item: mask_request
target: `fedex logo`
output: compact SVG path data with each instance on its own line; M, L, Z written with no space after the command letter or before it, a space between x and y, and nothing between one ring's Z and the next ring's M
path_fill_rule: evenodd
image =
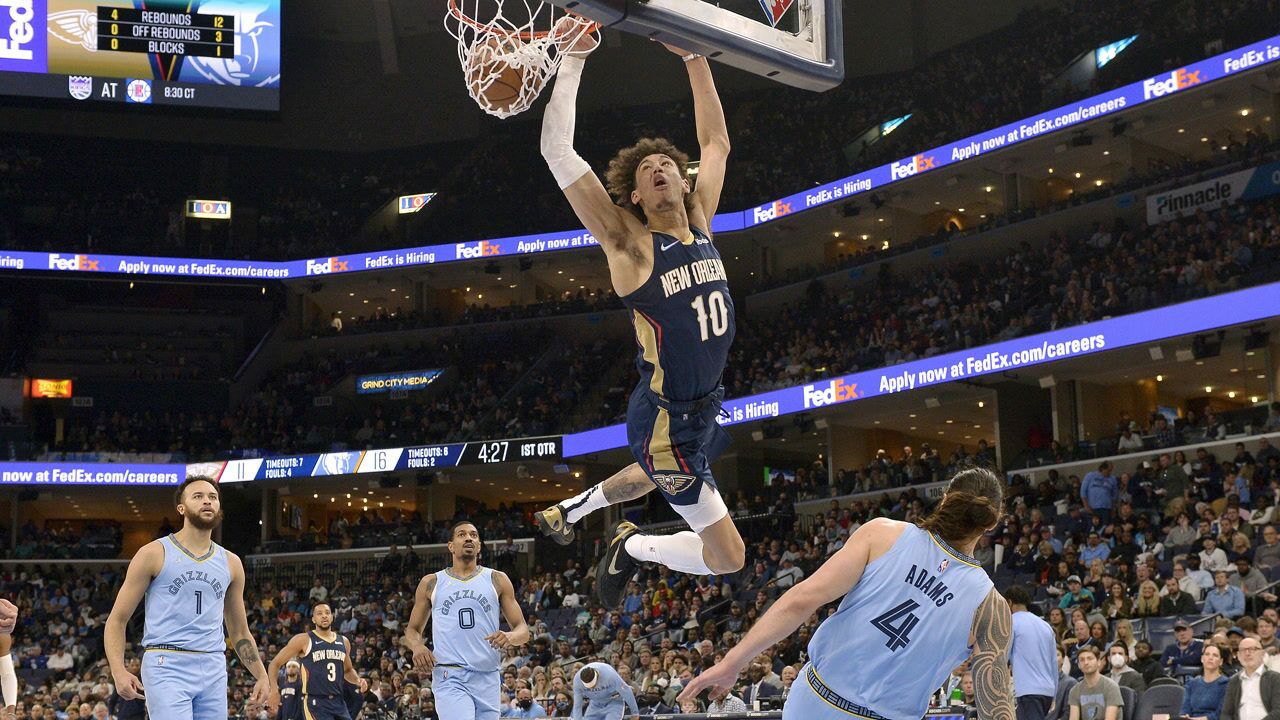
M456 255L458 259L473 259L491 256L495 256L501 254L501 248L500 244L485 240L474 243L459 243L455 245L456 251Z
M99 271L99 261L91 258L86 255L77 255L65 257L55 253L49 254L49 269L54 270L79 271Z
M771 205L764 207L758 207L754 209L754 222L758 224L774 220L792 213L793 211L792 203L785 203L781 201L774 201Z
M47 15L46 0L0 0L0 71L15 71L44 73L47 69L47 46L46 29Z
M315 275L328 274L338 272L344 272L349 270L349 262L333 257L321 261L311 260L306 260L306 275Z
M858 395L855 383L846 384L843 379L835 379L821 389L816 385L806 385L803 389L804 406L806 409L839 403L857 399Z
M936 161L934 157L921 154L913 157L904 162L893 162L891 165L891 179L896 180L912 176L924 171L934 169Z
M1185 67L1169 73L1164 79L1148 79L1143 82L1143 88L1144 100L1162 96L1199 84L1203 81L1200 70L1188 71Z

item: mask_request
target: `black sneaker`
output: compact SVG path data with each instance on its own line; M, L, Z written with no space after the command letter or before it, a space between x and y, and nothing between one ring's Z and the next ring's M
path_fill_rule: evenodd
M598 594L603 605L609 609L614 609L622 603L627 586L641 564L625 550L626 539L640 531L636 525L627 521L620 521L611 529L609 545L596 570L596 579Z
M542 533L561 545L567 545L572 542L575 536L573 525L567 521L567 514L562 505L557 504L542 511L536 512L533 516Z

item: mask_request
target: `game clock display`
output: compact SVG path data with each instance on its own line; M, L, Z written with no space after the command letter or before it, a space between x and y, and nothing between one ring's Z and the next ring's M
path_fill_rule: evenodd
M280 0L132 0L0 0L0 95L142 105L166 105L278 111L281 74L280 43Z

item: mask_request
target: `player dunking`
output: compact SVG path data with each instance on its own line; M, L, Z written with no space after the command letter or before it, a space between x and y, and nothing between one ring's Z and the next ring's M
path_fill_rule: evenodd
M482 544L477 528L471 522L459 522L452 529L448 546L453 562L450 568L423 577L417 586L414 606L403 637L403 645L411 651L415 668L432 673L432 688L439 717L496 720L500 712L500 650L509 646L520 646L528 642L530 633L516 598L512 582L505 573L478 565ZM424 644L423 636L428 618L432 621L433 651ZM499 609L512 630L499 631Z
M344 685L348 683L360 686L362 693L367 686L366 681L357 675L350 659L350 641L332 630L333 615L329 604L321 603L314 606L312 615L313 631L295 635L277 654L268 667L269 689L268 712L274 716L282 701L277 679L282 666L299 658L301 681L297 693L301 699L302 717L306 720L351 720L344 698Z
M241 559L212 541L211 535L222 519L218 489L211 479L196 476L183 481L174 499L184 525L179 531L143 546L132 560L105 627L104 646L118 694L126 700L146 698L149 717L172 720L225 720L228 714L225 625L231 644L240 660L256 679L249 703L251 714L266 704L269 686L268 678L248 626L243 595L245 575ZM143 645L145 651L141 671L145 683L126 669L124 660L125 626L144 596L146 600Z
M1013 635L1010 608L971 554L980 536L997 525L1003 498L1003 482L991 471L974 468L955 474L936 510L918 526L882 518L867 523L815 573L783 594L721 662L697 676L680 694L680 700L693 698L704 689L733 686L744 666L762 651L791 634L823 605L844 595L837 612L821 624L807 647L810 660L801 671L784 705L783 720L856 717L871 720L923 718L931 696L955 667L968 658L976 695L977 715L984 720L1014 720L1014 700L1007 655Z
M718 205L730 148L726 125L707 59L669 47L684 59L694 96L694 109L701 155L697 186L691 193L686 174L688 157L666 140L647 138L619 152L608 167L609 193L572 146L577 89L590 41L585 38L565 57L543 119L541 152L580 221L598 240L606 255L613 288L630 311L639 347L637 363L642 378L629 399L626 430L632 455L637 463L575 497L536 514L543 532L565 545L573 538L573 524L593 510L640 497L656 486L693 530L669 536L645 536L629 522L616 525L596 574L600 597L607 607L617 607L639 561L657 562L677 571L700 575L737 572L744 564L745 547L711 476L710 464L727 446L728 436L717 422L724 392L720 382L735 329L734 308L721 258L710 238L710 222Z

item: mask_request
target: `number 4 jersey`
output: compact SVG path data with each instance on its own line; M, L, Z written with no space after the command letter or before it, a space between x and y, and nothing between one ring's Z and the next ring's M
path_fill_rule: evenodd
M641 287L621 299L630 311L639 347L637 362L642 384L659 396L674 401L694 401L711 394L719 385L735 330L735 312L721 258L710 238L700 230L691 227L691 238L684 241L664 233L652 232L653 269L650 276Z
M458 667L485 672L498 670L500 657L499 652L484 639L498 629L500 608L491 568L480 567L474 576L466 579L458 579L447 569L436 573L436 584L432 599L432 627L433 651L437 665Z
M149 585L145 598L144 647L163 647L194 652L224 652L226 648L223 627L224 596L230 584L230 574L226 550L213 542L205 554L197 556L182 546L172 534L158 540L164 552L163 567Z
M974 559L955 550L931 532L910 524L887 552L867 566L857 585L843 598L836 613L821 624L809 644L809 655L816 674L831 690L885 718L920 718L926 713L931 694L941 686L951 671L970 656L969 639L974 613L993 587L992 581Z

